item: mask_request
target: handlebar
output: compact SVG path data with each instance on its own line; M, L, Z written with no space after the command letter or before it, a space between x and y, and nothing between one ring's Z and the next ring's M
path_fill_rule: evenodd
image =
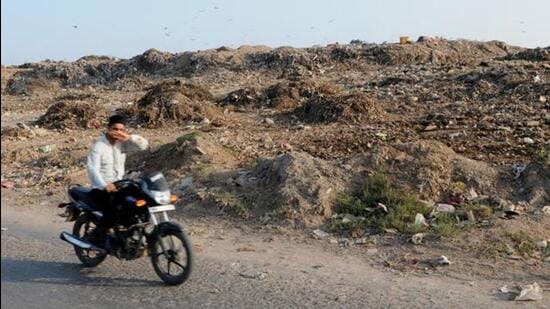
M138 183L136 181L128 179L123 179L113 182L113 183L117 189L118 190L126 187L129 185L136 185L137 187Z

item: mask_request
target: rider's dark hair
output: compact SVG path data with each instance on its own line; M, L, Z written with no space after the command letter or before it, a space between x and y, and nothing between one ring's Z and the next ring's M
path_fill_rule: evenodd
M119 123L125 125L126 125L126 120L124 116L119 114L115 114L115 115L110 116L108 121L108 125L109 127L115 124Z

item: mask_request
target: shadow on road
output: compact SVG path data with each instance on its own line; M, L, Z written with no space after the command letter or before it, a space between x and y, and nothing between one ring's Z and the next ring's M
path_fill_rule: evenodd
M28 260L22 260L7 258L2 258L1 263L1 279L3 283L40 283L60 285L87 286L102 286L125 287L159 286L164 285L159 281L138 279L132 278L111 278L97 275L98 269L86 268L76 263L46 261Z

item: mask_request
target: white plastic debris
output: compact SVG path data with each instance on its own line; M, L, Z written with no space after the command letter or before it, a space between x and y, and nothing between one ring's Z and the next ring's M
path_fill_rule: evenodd
M521 288L520 293L515 299L517 301L537 301L542 299L542 290L536 281L535 283L519 287Z
M418 213L417 213L415 217L415 225L420 226L427 226L426 220L424 216L422 214Z
M412 236L411 240L413 243L414 244L421 244L423 240L424 236L425 238L425 233L417 233Z
M440 256L440 257L436 259L436 263L439 265L449 265L451 264L450 260L445 256L444 255Z
M329 236L330 234L326 232L319 229L317 229L313 231L313 237L317 239L323 239Z

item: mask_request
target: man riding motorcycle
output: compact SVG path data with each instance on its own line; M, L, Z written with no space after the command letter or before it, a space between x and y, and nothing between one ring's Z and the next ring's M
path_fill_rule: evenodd
M126 133L126 122L123 116L119 115L113 115L108 120L107 131L101 135L99 139L94 143L87 158L87 167L88 173L92 186L91 196L101 208L103 215L92 235L92 240L95 244L108 250L113 249L112 227L116 212L116 207L118 203L124 196L124 191L117 191L113 182L120 180L125 176L125 167L126 153L133 151L146 150L148 147L148 141L144 138L138 135Z

